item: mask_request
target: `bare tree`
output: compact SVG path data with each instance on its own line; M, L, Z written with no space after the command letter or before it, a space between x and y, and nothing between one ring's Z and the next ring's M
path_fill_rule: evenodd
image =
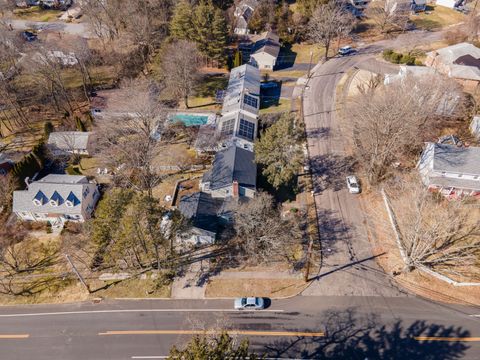
M250 261L255 262L266 262L273 259L277 256L285 258L289 258L289 252L294 244L299 244L301 237L297 224L282 219L279 212L274 205L272 196L264 192L260 192L252 199L248 201L241 201L235 209L234 226L240 246L243 250Z
M422 137L418 135L429 131L428 125L437 118L455 117L462 107L458 106L463 103L463 94L458 85L454 81L439 75L426 75L424 76L408 76L404 79L387 86L378 86L362 93L350 102L346 111L353 136L354 144L356 149L355 153L359 161L363 166L371 184L375 184L381 181L387 176L389 167L394 161L398 161L400 156L409 152L418 151L422 144Z
M200 56L195 43L184 40L180 40L167 46L165 50L165 55L162 64L163 75L167 88L174 96L181 97L184 101L185 107L188 108L188 98L197 82L199 80Z
M381 0L370 3L366 11L367 16L376 24L382 33L387 33L394 30L404 30L409 19L410 7L410 3L397 0Z
M355 18L342 7L341 3L337 1L331 1L317 7L313 13L308 26L308 31L310 39L316 43L323 45L325 48L324 60L328 59L328 53L332 43L336 39L346 36L351 32L355 23Z
M157 85L143 80L124 81L120 90L124 96L118 96L122 99L120 103L112 105L118 110L119 115L108 117L98 122L98 144L101 156L106 164L115 169L117 178L128 186L140 191L145 191L151 198L153 188L160 183L163 177L154 169L153 160L159 155L160 143L157 138L162 132L166 119L166 114L159 101L159 95L160 91Z
M403 195L393 197L392 205L400 232L400 239L406 251L407 262L405 268L409 271L421 266L455 275L461 274L466 275L472 275L471 270L477 266L480 253L480 213L478 209L469 207L460 201L446 201L431 193L418 180L403 183L389 192Z

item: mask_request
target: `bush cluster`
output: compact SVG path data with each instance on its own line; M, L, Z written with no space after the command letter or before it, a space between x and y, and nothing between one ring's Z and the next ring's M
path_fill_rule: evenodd
M388 49L383 51L383 58L388 61L397 64L415 65L419 62L417 62L415 57L410 54L406 54L398 53L390 49Z

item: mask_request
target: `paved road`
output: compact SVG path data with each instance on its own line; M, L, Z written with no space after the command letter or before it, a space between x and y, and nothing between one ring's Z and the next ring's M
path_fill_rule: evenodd
M478 359L480 355L480 342L474 341L480 334L480 318L469 316L480 313L479 309L456 306L445 306L433 304L416 298L342 297L298 297L284 300L274 301L266 311L256 312L236 312L231 310L232 300L203 301L169 300L114 301L107 303L95 304L87 303L68 305L5 307L0 309L0 356L1 360L50 359L90 359L113 359L117 360L167 355L172 344L183 344L194 330L210 328L216 324L225 329L241 331L249 337L253 349L267 353L274 358L337 359L436 359ZM414 339L421 336L429 336L429 340ZM274 337L271 332L279 332Z
M337 84L349 69L364 62L373 67L370 55L359 54L355 56L332 59L317 68L309 84L309 89L305 91L304 110L311 167L314 177L315 197L324 259L321 273L317 280L303 294L351 296L402 296L403 294L393 286L389 278L377 265L372 253L365 226L365 221L358 197L347 192L345 184L345 176L351 173L352 162L348 150L348 139L340 127L336 117L335 98Z

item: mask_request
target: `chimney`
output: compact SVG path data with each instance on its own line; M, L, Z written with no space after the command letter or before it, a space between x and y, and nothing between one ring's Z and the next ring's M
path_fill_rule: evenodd
M239 196L239 185L237 180L234 180L232 184L232 189L233 187L232 193L233 191L233 196L234 198L238 198Z

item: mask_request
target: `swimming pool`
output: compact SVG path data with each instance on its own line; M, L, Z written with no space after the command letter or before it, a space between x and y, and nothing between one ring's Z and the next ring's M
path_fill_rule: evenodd
M181 113L177 113L175 114L171 114L169 118L170 122L181 122L187 126L197 126L204 125L210 122L210 117L211 119L212 114L195 114Z

